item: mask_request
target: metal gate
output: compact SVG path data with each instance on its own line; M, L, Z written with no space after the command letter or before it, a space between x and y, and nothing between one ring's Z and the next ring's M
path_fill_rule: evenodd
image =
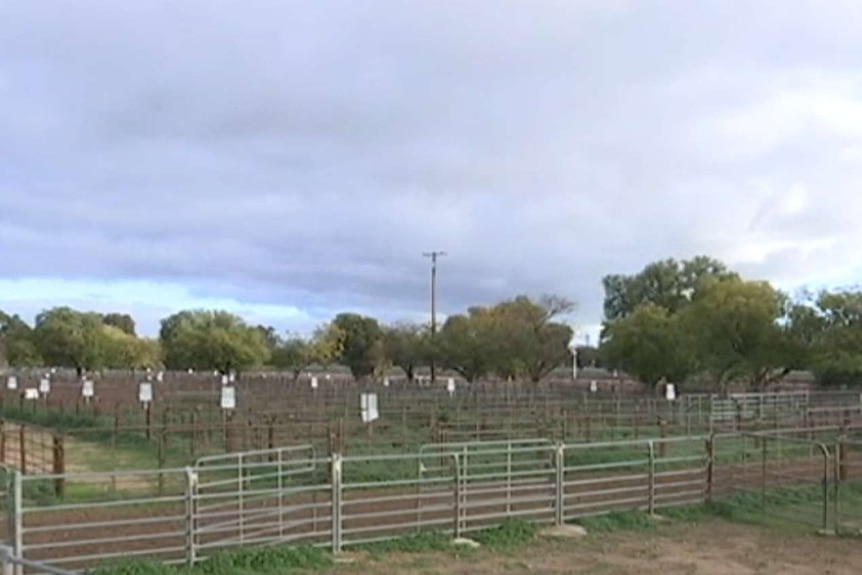
M504 517L522 517L539 520L553 520L554 514L556 469L555 464L556 446L549 439L523 439L479 442L427 444L420 447L419 484L421 497L416 498L419 502L419 520L422 521L424 501L433 501L429 496L435 493L443 497L455 496L455 533L460 534L496 523Z
M198 459L189 473L190 492L187 497L188 513L192 520L189 539L189 552L193 560L201 559L216 551L229 547L256 544L274 544L293 541L315 542L329 539L331 532L332 510L331 489L327 482L329 458L318 459L313 445L296 446L210 456Z

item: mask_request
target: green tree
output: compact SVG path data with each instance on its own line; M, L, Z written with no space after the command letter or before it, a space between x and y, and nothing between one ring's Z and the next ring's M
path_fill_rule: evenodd
M500 342L495 342L496 335L492 313L487 307L472 307L464 314L452 315L447 318L435 339L435 351L444 366L457 372L469 382L473 382L489 374L494 367L495 361L499 356L495 351Z
M653 303L644 303L626 316L608 323L604 332L601 350L603 360L606 365L623 371L652 387L664 380L681 384L692 372L695 366L692 355L692 344L678 316L672 314L665 308Z
M650 263L639 272L633 275L613 274L604 277L602 281L605 293L604 306L605 321L613 321L624 317L634 312L640 306L650 303L675 313L687 306L706 279L730 279L739 277L733 272L729 271L723 263L706 256L698 256L690 260L680 261L668 259Z
M35 343L32 328L17 315L8 315L0 310L0 365L2 365L4 357L11 367L32 367L42 365L42 360Z
M862 292L850 290L842 290L833 292L823 291L812 301L798 303L792 307L790 314L790 332L794 339L796 357L804 357L808 368L813 372L818 383L825 385L862 385Z
M340 362L348 367L356 380L373 375L380 360L382 330L376 319L353 313L340 313L332 322L339 335Z
M428 330L423 326L410 323L402 323L383 328L383 356L394 365L402 369L410 382L414 381L417 366L428 364L431 356L429 334Z
M793 346L789 330L783 322L787 305L787 297L766 282L736 279L729 281L715 281L707 283L686 312L686 327L696 338L699 361L721 387L738 378L746 379L752 388L760 391L789 373L793 359L791 353Z
M56 307L39 314L36 318L34 330L34 340L41 356L48 365L74 368L80 376L84 371L100 369L104 364L107 341L103 327L101 314L90 312L81 312L68 307Z
M161 366L161 349L157 340L136 337L124 331L120 328L109 325L103 327L105 333L104 366L109 368L124 369L144 369L148 368L155 369Z
M498 374L504 377L525 377L534 382L539 381L570 357L568 346L573 334L571 327L565 324L553 321L558 316L569 313L574 309L574 304L566 298L547 295L535 301L526 296L521 296L502 302L491 308L493 338L495 343L493 363Z
M162 320L159 339L162 347L166 367L173 369L216 369L224 374L233 371L240 371L261 365L269 359L269 350L263 336L259 330L246 324L242 318L225 311L191 310L176 313Z
M279 341L272 354L272 365L280 369L288 369L293 375L294 380L298 379L302 372L315 364L325 367L331 364L339 357L340 333L332 324L326 324L316 329L310 339L295 334Z
M133 318L129 314L113 313L103 315L102 320L105 325L117 328L126 334L132 336L136 336L136 324Z

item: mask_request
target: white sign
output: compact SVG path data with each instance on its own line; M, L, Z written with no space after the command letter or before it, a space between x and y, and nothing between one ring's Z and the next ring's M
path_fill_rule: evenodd
M456 390L456 386L454 378L450 377L447 381L447 386L446 388L448 393L450 397L454 396L455 390Z
M222 375L221 378L221 384L223 385L227 385L228 383L228 379L227 375Z
M33 388L28 388L24 390L25 392L25 396L24 394L25 399L30 400L37 400L39 397L39 392L37 389Z
M236 399L235 388L232 386L226 386L221 388L221 408L227 410L231 410L236 408Z
M40 380L38 391L42 394L48 394L51 389L51 382L49 378L45 377Z
M590 392L594 393L598 391L597 381L595 380L591 380L590 383Z
M675 384L670 383L665 386L665 395L666 399L671 401L676 399L676 393Z
M383 386L385 387L389 387L390 383L390 381L388 377L385 377L383 380Z
M7 389L14 390L18 388L18 384L17 377L13 376L9 376L7 380Z
M139 384L139 401L142 403L148 403L153 401L153 390L152 383L147 382L143 382Z
M379 418L378 405L378 398L376 393L362 393L360 399L361 415L363 423L369 423L378 419Z
M82 387L82 393L83 397L88 398L92 398L94 395L94 382L91 380L84 380Z
M311 379L311 384L310 384L312 389L317 389L318 387L318 379L316 376L312 376Z
M156 381L161 382L162 382L164 377L164 373L162 371L158 371L156 375Z
M236 377L234 372L230 372L228 376L228 382L232 383L235 382Z

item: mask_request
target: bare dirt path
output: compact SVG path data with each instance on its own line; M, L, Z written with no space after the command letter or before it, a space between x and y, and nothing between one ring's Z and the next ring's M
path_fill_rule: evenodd
M333 575L359 574L372 575L476 575L519 574L638 575L854 575L862 572L862 556L859 539L826 538L812 534L790 533L770 528L711 519L702 523L669 525L655 530L593 535L578 540L544 540L513 551L495 552L480 549L474 552L435 554L359 556L353 564L335 566L329 573Z

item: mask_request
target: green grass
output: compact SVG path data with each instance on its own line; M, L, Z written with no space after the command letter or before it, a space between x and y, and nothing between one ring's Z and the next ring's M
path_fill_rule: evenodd
M93 575L243 575L247 574L262 575L288 573L292 572L321 570L333 566L332 555L322 549L308 546L293 547L279 546L277 547L258 547L221 552L207 560L190 567L181 567L167 566L158 562L134 560L101 567L93 571Z
M93 575L273 575L284 573L319 571L333 566L334 558L329 552L321 548L308 546L269 546L225 551L193 566L167 566L156 561L142 560L132 560L105 565L92 571ZM468 548L454 546L451 537L441 532L430 531L388 541L358 546L355 550L365 552L378 559L388 553L404 553L417 554L443 552L456 550L460 553L470 553ZM483 546L496 552L513 550L534 540L538 533L538 528L531 523L519 520L509 519L498 526L477 532L471 537Z

